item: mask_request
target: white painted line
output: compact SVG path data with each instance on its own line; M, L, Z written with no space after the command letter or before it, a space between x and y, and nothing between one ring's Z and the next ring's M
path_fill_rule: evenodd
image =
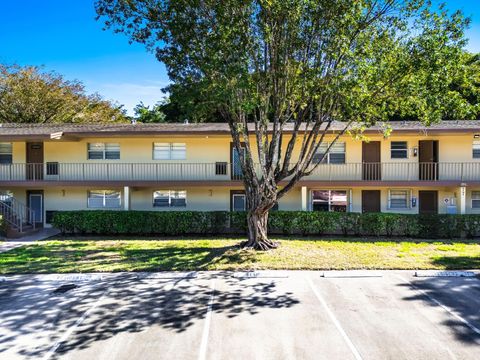
M110 289L106 289L94 304L82 314L82 316L76 320L76 321L62 336L50 349L43 358L43 360L49 360L55 353L62 343L64 343L82 323L88 316L98 305L103 298L105 297L109 290Z
M77 319L77 320L63 335L50 349L45 355L42 359L45 360L49 360L55 353L62 343L68 340L68 339L83 322L89 315L98 305L108 293L111 290L108 287L102 294L98 299L98 300L94 302L92 306L83 313L81 317ZM170 288L168 285L165 288L165 290L169 291L178 283L183 279L180 279L174 283Z
M416 277L474 277L476 276L475 272L469 271L416 271L415 274Z
M359 270L347 270L345 271L327 271L323 272L323 277L328 278L356 278L377 277L383 277L383 273L377 271Z
M186 273L172 272L147 273L146 274L144 278L149 279L187 279L196 278L197 276L197 272L195 271L194 271Z
M215 280L212 280L211 285L211 293L209 301L207 308L207 313L206 313L204 326L198 359L201 360L205 360L206 358L208 343L209 332L212 314L214 298L215 294Z
M70 274L68 275L56 275L56 276L54 280L58 282L82 282L99 281L103 281L104 279L104 275L81 274Z
M340 323L335 316L328 306L326 302L323 298L320 293L314 285L310 277L306 275L306 279L315 295L324 308L327 313L337 329L340 333L344 339L352 353L357 360L363 360L360 354L344 330Z
M439 306L443 309L448 313L461 322L477 334L480 335L480 329L475 326L467 320L462 317L458 312L445 305L418 287L410 281L402 276L401 275L397 275L398 278L405 282L410 284L416 291L420 293L427 298L432 302Z
M234 278L239 278L243 279L248 278L287 278L289 277L287 273L283 272L271 271L244 271L240 272L235 272L233 275Z

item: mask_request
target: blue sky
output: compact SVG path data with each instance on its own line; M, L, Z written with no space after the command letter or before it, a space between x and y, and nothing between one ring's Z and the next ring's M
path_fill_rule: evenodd
M77 79L83 82L89 92L98 92L106 98L117 101L125 106L130 113L134 106L141 101L150 106L165 96L160 90L169 82L164 66L156 60L152 54L146 52L144 47L138 44L129 44L127 38L121 34L114 34L110 31L102 31L102 24L94 20L93 0L0 0L0 63L17 63L23 65L42 65L47 70L54 70L62 74L68 79ZM480 53L480 0L445 0L450 9L461 8L467 16L472 16L472 25L467 35L470 39L468 50Z

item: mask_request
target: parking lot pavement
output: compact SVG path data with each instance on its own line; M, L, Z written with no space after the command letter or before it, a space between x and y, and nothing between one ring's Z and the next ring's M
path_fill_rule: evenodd
M8 277L0 285L0 359L133 359L246 359L476 359L480 358L480 280L476 278L414 278L411 272L383 272L383 277L321 277L322 272L283 272L264 271L255 273L222 273L214 272L192 273L113 274L86 276L24 276ZM59 287L66 284L75 284L75 288Z

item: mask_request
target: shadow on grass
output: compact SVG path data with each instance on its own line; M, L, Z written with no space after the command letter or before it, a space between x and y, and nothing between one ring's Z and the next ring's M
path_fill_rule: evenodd
M408 288L412 291L412 295L404 298L404 300L413 301L420 301L440 309L440 311L445 312L433 299L438 301L445 306L477 328L480 328L480 279L476 278L440 278L419 278L409 283L403 283L399 285ZM449 314L445 313L448 320L444 320L442 324L450 329L459 341L470 344L478 344L480 341L480 335L467 326L464 322Z
M290 308L300 302L292 293L279 290L271 280L261 280L255 284L225 276L225 285L213 292L210 279L176 280L175 287L165 287L167 281L163 279L154 279L133 274L116 274L114 280L92 286L85 285L64 294L58 295L52 293L52 289L42 289L38 282L31 280L11 282L10 288L0 296L0 312L2 333L7 335L0 338L0 356L15 345L15 353L25 358L38 358L44 355L52 345L51 329L59 336L90 308L88 315L75 332L58 348L57 353L64 354L76 350L89 348L97 342L104 341L123 333L138 333L149 330L155 331L156 346L168 348L174 334L180 334L203 320L206 315L207 306L213 294L214 300L212 309L214 313L224 314L231 319L243 314L254 316L266 308L279 310L278 317L282 314L282 309ZM26 341L24 336L33 336L36 342Z
M432 264L443 267L448 270L469 269L480 269L480 256L442 256L432 260Z
M254 261L256 254L252 251L240 251L236 245L218 247L200 246L186 246L164 245L152 248L133 248L126 246L107 245L99 247L89 248L89 243L77 241L66 243L60 242L41 244L14 249L0 255L0 273L7 274L48 273L111 271L178 271L214 269L216 264L229 264L233 267L247 262Z

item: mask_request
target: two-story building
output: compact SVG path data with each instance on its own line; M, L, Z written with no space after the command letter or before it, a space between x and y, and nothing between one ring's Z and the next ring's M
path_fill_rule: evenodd
M0 124L0 211L12 222L27 222L30 217L39 226L48 226L55 211L64 210L111 209L126 210L244 210L246 204L243 192L242 174L226 123L197 124L35 125ZM390 122L393 129L391 137L384 138L381 129L374 126L364 132L370 141L360 141L344 135L313 174L305 178L277 204L279 210L378 212L413 213L480 213L480 121L446 121L427 127L415 122ZM335 124L327 137L327 144L344 125ZM326 144L318 152L325 151Z

